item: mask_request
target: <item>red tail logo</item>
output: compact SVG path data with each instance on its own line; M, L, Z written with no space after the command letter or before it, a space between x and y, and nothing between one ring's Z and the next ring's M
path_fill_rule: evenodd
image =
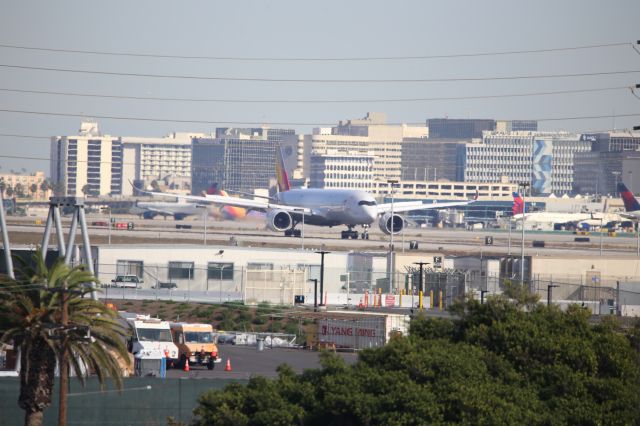
M522 214L524 209L524 201L520 196L518 193L514 192L513 194L514 202L512 207L512 211L513 215Z

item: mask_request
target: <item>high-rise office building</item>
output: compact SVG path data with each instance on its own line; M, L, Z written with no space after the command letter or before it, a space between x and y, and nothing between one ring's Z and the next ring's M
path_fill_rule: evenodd
M185 186L190 186L191 161L191 137L203 134L179 133L172 133L165 137L135 137L102 135L96 122L82 122L79 134L75 136L56 136L51 138L51 171L52 183L61 182L64 186L67 195L75 196L94 195L130 195L134 193L129 181L146 186L155 180L179 180Z
M427 129L423 126L391 125L386 124L386 116L381 113L368 113L366 117L362 119L342 121L335 127L314 129L311 139L311 152L323 155L332 150L344 151L364 155L372 154L374 158L373 171L373 179L386 182L387 179L401 179L402 141L409 138L423 138L427 136Z
M372 153L366 154L359 152L353 152L338 150L328 150L324 153L315 153L311 155L309 187L323 189L327 188L336 189L358 189L366 191L370 191L373 184L374 155Z
M401 180L424 181L443 179L453 181L463 179L459 176L463 175L462 165L459 161L458 156L459 146L464 147L464 141L460 141L448 139L407 138L402 143L402 153L401 157L402 171Z
M582 134L581 138L585 143L590 143L592 148L590 152L577 153L575 157L574 176L574 191L578 193L601 194L617 194L617 182L624 182L629 188L633 187L636 192L640 190L640 155L638 151L640 147L640 132L624 131L612 131L592 134Z
M101 134L97 123L85 121L81 123L79 134L75 136L56 136L51 138L51 175L52 183L63 183L66 195L73 196L120 194L122 190L122 143L119 137Z
M576 153L590 151L590 144L582 140L579 135L566 133L518 132L507 133L497 132L485 132L480 142L467 144L464 157L465 173L465 181L498 182L507 177L510 182L524 182L529 183L534 194L554 194L558 195L573 192L573 160Z
M491 119L459 119L439 118L427 119L429 138L438 139L456 139L460 140L476 138L482 138L482 131L492 131L496 129L496 121Z
M221 128L216 130L216 138L193 138L192 184L192 194L198 194L210 187L214 183L224 189L246 193L252 193L257 189L269 189L275 175L275 162L276 148L281 147L285 161L285 166L290 176L297 163L297 153L298 137L292 129L253 128L249 129Z

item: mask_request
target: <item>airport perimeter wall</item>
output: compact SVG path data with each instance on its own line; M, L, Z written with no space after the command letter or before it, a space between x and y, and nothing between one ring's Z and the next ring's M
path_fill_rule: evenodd
M78 381L72 378L70 382L70 389L68 401L68 425L134 425L163 426L168 424L167 420L169 416L188 425L192 417L192 411L196 406L198 397L204 392L211 389L220 389L232 382L246 383L246 380L224 379L200 379L194 380L147 378L123 378L124 386L122 391L115 390L109 381L107 389L101 390L97 379L89 378L84 389ZM0 378L0 426L11 426L24 423L24 411L18 407L19 378ZM59 380L56 380L52 404L44 411L44 425L57 425Z

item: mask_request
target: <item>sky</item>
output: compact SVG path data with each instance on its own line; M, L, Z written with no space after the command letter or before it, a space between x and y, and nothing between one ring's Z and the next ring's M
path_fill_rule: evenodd
M216 127L270 125L310 133L313 127L329 126L341 120L363 118L369 110L385 112L392 123L424 123L427 118L540 119L540 130L592 131L630 128L640 124L640 100L627 88L640 82L640 53L638 23L640 4L637 0L604 2L578 0L522 2L508 1L324 1L256 0L230 1L63 1L4 1L0 18L0 87L0 172L49 170L49 136L77 134L82 118L96 118L103 133L119 136L160 136L176 131L212 133ZM490 78L571 74L562 78L486 79ZM600 45L614 45L595 48L539 52L543 50ZM30 48L103 52L99 54L36 50ZM50 68L113 73L105 74L54 71ZM533 50L537 52L491 55L476 54ZM161 78L156 75L200 78ZM607 73L593 76L575 76L587 73ZM24 91L65 93L57 95ZM605 118L571 119L597 116Z

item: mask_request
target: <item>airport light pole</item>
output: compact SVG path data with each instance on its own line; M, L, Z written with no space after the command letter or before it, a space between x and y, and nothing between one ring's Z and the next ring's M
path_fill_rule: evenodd
M558 285L555 285L551 283L548 285L547 294L547 306L549 306L551 305L552 297L552 289L556 287L558 287Z
M324 260L325 254L331 253L329 251L319 250L321 251L316 251L316 253L321 255L321 260L320 281L320 298L321 296L320 306L324 306L323 300L324 294Z
M390 188L391 202L391 217L390 250L393 251L394 249L393 245L394 243L394 239L393 241L395 227L394 212L394 190L393 185L397 183L399 181L395 179L388 179L387 182Z
M226 265L222 264L220 270L219 292L219 302L222 303L222 286L223 272L225 267L231 266L233 265Z
M300 212L301 216L301 221L302 225L301 232L301 249L304 250L304 209L300 208L301 209L294 209L294 211L299 212Z
M206 245L207 243L207 221L208 211L207 206L203 205L196 205L196 208L199 208L204 209L203 218L204 229L203 240L203 244Z
M600 256L604 255L603 254L603 218L601 215L600 220Z
M522 182L517 185L522 189L523 206L522 213L522 229L521 252L521 272L521 285L524 286L524 263L525 241L525 223L526 201L526 188L531 185L527 182Z
M423 290L423 267L424 265L428 265L431 263L429 262L413 262L413 264L419 265L420 270L419 283L419 292L422 292Z
M394 254L394 234L395 228L394 205L394 190L393 185L399 181L396 179L388 179L387 182L390 188L391 202L391 217L390 236L389 259L389 292L391 293L393 288L394 282L395 263Z
M310 282L311 280L314 284L314 311L317 311L318 306L317 299L317 291L318 279L309 279Z

